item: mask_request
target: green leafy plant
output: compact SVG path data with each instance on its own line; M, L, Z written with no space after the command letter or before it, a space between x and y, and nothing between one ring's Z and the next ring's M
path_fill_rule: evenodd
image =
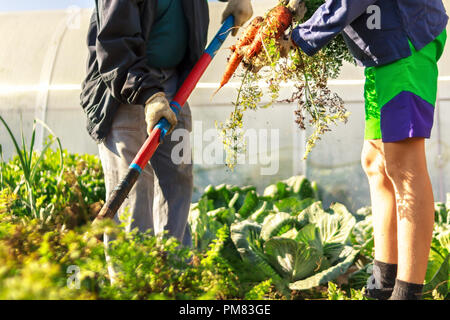
M335 203L325 210L320 201L320 193L316 183L300 175L276 182L266 188L260 196L253 185L243 187L227 185L209 186L197 204L193 204L189 222L196 248L183 248L179 242L166 236L155 237L135 231L127 233L124 228L108 221L95 226L86 223L99 208L104 195L103 175L99 160L96 156L70 154L63 150L64 171L57 188L57 178L60 173L60 151L49 148L40 161L34 183L38 209L52 204L52 214L45 220L32 216L22 200L27 190L24 184L16 194L11 186L18 185L23 178L19 156L1 166L4 186L0 191L0 299L306 299L359 300L364 299L361 291L371 273L373 254L372 218L370 207L365 207L352 214L342 205ZM438 218L435 224L424 290L424 299L449 299L449 285L450 229L446 219ZM111 259L108 263L105 258L105 246L96 238L105 232L115 236L107 251ZM79 289L69 286L72 266L78 269ZM448 204L436 204L436 215L443 216ZM116 273L115 281L111 282L109 269L112 265Z
M200 250L205 250L215 238L218 230L225 225L229 226L236 221L241 221L246 219L250 219L261 223L269 214L289 210L294 216L320 198L319 197L319 191L316 183L310 181L303 176L295 176L286 180L278 182L267 187L262 196L257 193L255 186L249 186L241 187L222 184L215 187L211 185L207 187L197 203L192 204L188 220L195 247Z
M16 150L17 156L19 160L19 169L21 170L23 175L21 180L15 187L15 194L24 184L26 188L26 198L20 198L27 207L31 215L44 219L44 214L45 210L38 211L39 204L39 200L36 196L36 186L35 178L38 173L40 163L43 161L46 151L56 142L58 143L59 155L59 163L60 169L57 178L57 183L60 183L64 169L64 163L61 144L59 138L53 136L55 135L46 124L39 120L34 121L30 145L27 147L22 127L21 130L21 147L5 120L0 115L0 121L3 123ZM46 141L40 154L36 154L34 149L36 132L36 123L38 122L52 134ZM2 186L3 184L3 172L2 174ZM3 157L1 161L3 162Z
M222 247L228 236L226 232L219 233L218 237L205 252L198 252L182 246L175 239L161 236L157 237L135 231L129 233L109 220L95 226L89 225L70 230L52 221L44 225L37 219L15 217L4 213L0 218L0 298L5 299L220 299L243 298L247 292L241 288L237 277L221 254ZM115 237L108 246L109 264L105 259L105 246L95 237L105 232ZM72 287L70 268L75 267L78 272L77 277L78 287ZM108 269L111 265L115 269L114 282L111 281Z
M350 295L349 295L344 291L338 287L335 283L329 281L328 286L328 300L368 300L364 296L361 290L357 290L353 289L350 290Z
M105 188L102 168L98 157L91 155L84 155L70 154L62 149L60 140L52 135L48 137L41 152L34 151L36 128L37 121L31 133L31 138L29 146L26 145L23 132L20 146L4 119L0 119L4 124L16 149L16 154L8 163L1 159L0 172L2 183L2 188L0 192L0 212L14 212L15 216L39 218L44 224L53 219L63 221L68 228L83 224L91 220L98 213L105 197ZM57 143L57 147L54 151L51 146ZM51 133L51 129L42 124Z
M342 205L336 204L326 211L321 208L320 202L316 202L297 216L292 216L287 213L274 213L266 217L262 224L249 219L231 224L231 237L244 263L253 268L253 273L260 276L260 281L270 277L281 291L286 291L288 287L292 290L306 290L325 283L334 279L345 272L352 264L358 251L346 244L355 223L354 218L348 211L344 210Z
M263 281L253 287L245 296L245 300L265 300L270 294L270 290L272 285L272 281L270 278L269 280Z

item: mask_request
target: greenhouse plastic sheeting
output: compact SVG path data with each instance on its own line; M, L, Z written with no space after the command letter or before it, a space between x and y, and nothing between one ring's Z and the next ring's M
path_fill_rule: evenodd
M331 83L331 88L340 94L351 114L347 125L339 124L319 142L306 161L302 160L305 139L311 132L303 132L294 125L294 105L280 104L262 110L246 112L244 121L254 140L247 146L248 152L245 163L237 166L232 173L222 162L214 162L214 150L221 150L220 142L213 143L216 134L215 121L224 121L233 109L231 102L236 98L238 79L234 79L212 99L211 94L217 87L226 64L229 47L235 39L230 37L207 71L190 99L193 117L193 131L190 136L193 148L195 183L194 201L207 185L224 183L244 185L249 184L256 185L261 193L263 187L273 182L298 174L306 174L308 178L318 181L323 190L325 205L335 201L344 202L352 211L369 203L368 183L360 165L360 154L363 142L364 106L362 99L363 89L363 70L350 65L345 66L340 77ZM42 117L61 139L64 148L77 153L97 153L97 146L87 135L85 127L85 117L79 105L80 84L84 77L87 51L85 38L91 10L72 8L68 10L57 11L0 13L0 112L18 136L21 124L29 137L34 117ZM446 50L440 64L439 100L431 139L427 141L428 163L434 189L436 201L445 199L445 191L450 191L450 83L450 50ZM221 14L225 3L210 3L211 14L210 39L219 27ZM0 126L0 139L5 159L13 155L13 146L4 129ZM275 1L262 0L255 3L255 14L263 14ZM285 88L283 96L288 97L289 88Z

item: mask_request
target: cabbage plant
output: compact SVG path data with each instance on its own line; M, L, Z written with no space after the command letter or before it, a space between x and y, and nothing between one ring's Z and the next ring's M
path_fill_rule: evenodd
M345 273L352 264L359 251L350 245L348 240L356 221L355 217L341 204L333 204L328 210L324 210L320 201L316 201L298 215L281 212L269 214L261 224L251 218L235 223L231 225L231 238L244 263L262 280L272 278L276 285L285 289L298 290L306 290L333 280Z

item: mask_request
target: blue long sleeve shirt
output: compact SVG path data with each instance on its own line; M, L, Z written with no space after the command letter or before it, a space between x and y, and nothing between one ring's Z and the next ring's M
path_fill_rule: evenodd
M294 29L292 35L293 40L307 55L313 55L326 45L341 32L347 44L358 65L367 67L387 64L411 55L408 38L418 51L436 38L446 27L448 19L442 0L327 0L312 16L309 20Z
M185 56L188 46L189 35L188 30L188 26L181 0L158 0L155 21L151 29L146 46L148 65L155 68L176 68Z

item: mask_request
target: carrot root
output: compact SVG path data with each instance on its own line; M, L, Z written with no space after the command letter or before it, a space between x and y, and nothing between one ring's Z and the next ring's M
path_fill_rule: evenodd
M262 47L262 42L268 37L273 35L275 39L279 39L288 27L291 25L293 16L289 9L283 6L277 6L270 11L264 21L264 24L259 31L249 48L245 56L248 60L254 57L261 51Z
M280 38L285 31L292 23L292 14L289 9L284 6L278 6L270 10L265 19L259 16L252 20L252 21L236 44L230 47L232 53L224 73L219 87L213 94L213 96L224 86L228 83L234 73L244 58L244 57L249 60L258 55L262 48L263 42L266 38L271 37Z
M229 60L226 68L219 88L214 92L213 96L229 81L241 62L244 56L244 52L242 52L241 48L250 45L258 32L264 19L259 16L254 18L241 37L236 44L230 47L233 52Z

